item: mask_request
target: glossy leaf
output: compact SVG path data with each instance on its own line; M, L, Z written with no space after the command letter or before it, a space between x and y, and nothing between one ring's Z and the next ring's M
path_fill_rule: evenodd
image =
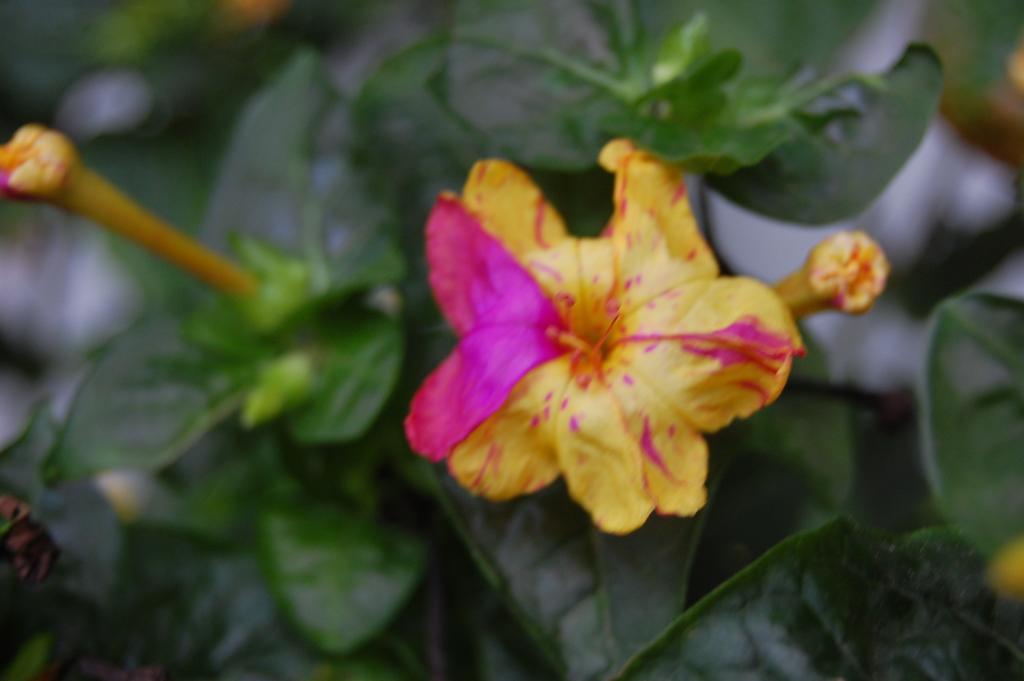
M830 681L837 679L1010 679L1024 674L1024 605L998 602L984 584L984 565L961 539L945 530L928 530L897 539L838 522L786 541L687 611L655 644L636 658L618 678L622 681L663 681L692 677L711 681L744 679Z
M925 419L925 450L932 487L942 511L986 551L992 550L1024 530L1024 459L1020 456L1024 435L1024 302L983 294L972 294L948 301L938 308L932 329L921 398Z
M338 654L350 652L380 632L408 599L423 569L425 555L421 545L409 537L331 509L293 507L270 510L262 516L259 532L263 570L279 604L291 623L321 651Z
M118 577L119 591L103 619L108 624L103 628L93 652L119 664L162 664L174 678L220 678L224 675L260 674L278 678L305 678L311 667L309 656L281 625L278 614L261 576L255 559L221 544L215 548L176 532L142 527L129 531Z
M250 377L251 366L228 361L186 341L173 319L158 319L142 323L119 336L104 349L77 391L59 441L48 460L46 474L49 479L59 480L80 478L110 469L129 468L155 470L173 461L200 437L238 408Z
M297 440L306 443L347 442L364 434L379 414L397 382L402 356L402 339L399 327L394 321L382 315L361 315L352 313L345 323L333 325L322 329L314 355L317 377L304 404L295 410L289 420L291 431Z
M910 48L890 71L877 78L852 80L815 99L801 109L806 118L802 125L792 127L792 137L758 165L711 181L716 190L743 206L774 218L805 224L827 223L855 215L876 198L904 164L919 144L935 112L941 87L941 72L937 58L928 48L917 46Z
M513 501L500 504L472 497L447 477L443 481L444 497L457 525L491 582L503 592L513 609L553 663L564 671L565 677L574 680L611 678L632 655L651 642L682 610L685 601L689 566L702 519L653 517L636 533L622 537L600 534L587 517L568 497L562 485Z
M353 163L346 147L349 142L349 112L330 88L324 70L314 53L302 52L287 65L281 74L251 101L242 116L224 160L204 224L203 235L216 246L227 249L232 232L257 238L290 255L304 260L308 269L308 292L311 297L337 297L366 286L393 281L401 277L404 263L389 237L389 212L371 196L371 188Z

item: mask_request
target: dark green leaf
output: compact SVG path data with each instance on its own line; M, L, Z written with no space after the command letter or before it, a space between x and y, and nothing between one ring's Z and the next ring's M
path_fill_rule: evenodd
M281 626L278 614L263 582L256 560L220 545L211 547L176 532L135 527L127 536L118 579L119 590L104 616L105 626L93 635L98 639L93 651L121 664L161 664L175 679L221 678L228 673L247 673L273 678L305 678L311 669L309 658Z
M402 339L399 327L394 321L382 315L366 316L352 314L346 323L324 328L314 352L317 375L316 382L304 404L293 412L289 419L291 431L298 440L305 443L343 442L360 437L378 416L397 381L402 357Z
M1024 530L1024 460L1020 455L1024 436L1024 302L977 293L945 302L937 311L932 330L921 398L925 419L925 449L932 486L943 512L988 552Z
M215 246L226 248L232 232L255 237L307 263L309 297L339 297L361 287L398 280L404 266L386 228L391 214L375 201L372 190L348 154L350 128L348 107L338 101L315 54L299 53L264 91L255 97L244 112L227 153L205 221L204 234Z
M802 110L820 117L839 111L824 126L804 125L793 128L793 137L758 165L712 181L715 188L729 198L745 207L778 219L809 224L832 222L858 213L873 201L916 149L935 112L941 87L941 70L935 55L927 48L916 46L910 48L892 70L877 79L855 79L812 101Z
M587 515L568 498L561 484L519 500L499 504L472 497L447 477L443 480L444 496L455 521L490 580L500 589L551 660L573 680L609 678L634 654L655 638L683 609L690 563L701 520L653 516L638 532L622 537L607 536L594 529Z
M922 317L931 314L937 304L973 286L1014 256L1024 247L1024 211L1016 211L987 226L984 230L970 229L963 225L940 224L934 227L927 242L921 250L921 255L911 267L894 273L887 284L887 291L900 301L910 313Z
M789 465L801 473L822 508L834 512L843 507L849 494L853 478L854 411L848 402L836 396L825 397L815 392L816 386L827 386L830 379L822 350L805 334L806 356L797 360L789 383L777 402L734 426L734 435L740 437L747 451L772 458Z
M954 681L961 679L1012 679L1024 675L1024 606L998 602L984 584L984 565L958 537L937 529L895 539L839 522L786 541L686 612L654 645L636 658L619 678L623 681L662 681L693 677L710 681L752 679L768 681L857 679Z
M260 540L263 569L278 602L293 625L321 650L330 653L346 653L360 646L382 630L410 596L424 566L424 551L420 544L406 536L331 509L292 507L266 511L260 523Z
M228 362L184 340L175 320L158 319L144 322L121 335L104 349L76 394L59 442L47 461L47 477L56 480L80 478L109 469L130 468L154 470L166 465L182 454L188 447L238 407L251 373L250 365Z
M732 48L742 49L750 75L788 75L801 66L809 66L819 69L829 64L836 54L862 25L879 3L874 0L859 2L816 2L812 0L680 0L666 3L635 3L643 25L653 32L665 26L663 22L685 12L684 17L698 11L705 13L708 19L711 46L713 50Z

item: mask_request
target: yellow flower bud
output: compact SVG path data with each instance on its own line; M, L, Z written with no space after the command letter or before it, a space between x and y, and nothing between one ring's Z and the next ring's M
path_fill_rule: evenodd
M988 573L988 580L993 589L1001 596L1024 599L1024 535L1009 543L996 553L989 566Z
M62 134L38 125L26 125L19 129L8 144L0 146L0 195L14 200L54 200L66 185L69 174L80 166L79 156L71 142Z
M1007 75L1010 82L1018 93L1024 97L1024 40L1022 40L1017 49L1009 58L1007 62Z
M813 249L803 267L776 284L775 289L797 318L828 310L834 310L851 314L863 314L869 310L883 290L890 270L890 265L879 245L864 232L855 231L837 233L825 239Z

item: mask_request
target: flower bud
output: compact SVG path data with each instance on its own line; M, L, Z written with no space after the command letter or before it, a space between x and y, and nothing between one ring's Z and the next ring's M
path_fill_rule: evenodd
M1024 97L1024 40L1022 40L1015 52L1009 58L1007 62L1007 75L1010 82L1018 94Z
M879 245L865 233L858 231L833 234L814 247L803 267L776 284L775 290L790 308L795 318L804 317L821 311L834 310L851 314L863 314L869 310L883 290L890 270L890 265Z
M996 553L989 566L988 573L988 580L991 587L1000 595L1024 600L1024 535L1009 543Z
M242 411L242 422L247 427L252 427L273 419L287 409L307 398L313 385L313 364L310 356L300 353L292 353L283 356L271 363L262 370L256 385L248 394Z
M79 157L72 143L62 134L39 125L32 124L21 127L7 144L0 146L0 196L16 200L55 200L64 188L69 175L80 163Z

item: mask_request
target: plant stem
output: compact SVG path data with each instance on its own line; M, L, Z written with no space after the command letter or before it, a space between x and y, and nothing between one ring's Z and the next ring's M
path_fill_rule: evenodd
M257 289L258 283L251 275L151 214L126 196L104 178L85 167L78 167L69 176L65 189L55 201L60 207L93 220L108 229L137 243L214 287L231 294L248 295Z

